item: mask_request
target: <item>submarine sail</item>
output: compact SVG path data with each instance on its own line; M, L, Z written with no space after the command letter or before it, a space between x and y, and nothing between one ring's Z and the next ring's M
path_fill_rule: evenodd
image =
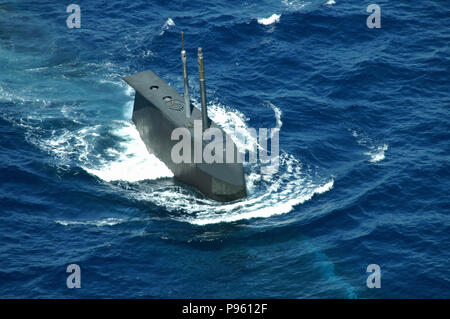
M135 90L135 96L132 119L149 152L155 154L173 172L175 179L195 188L204 195L214 200L224 202L236 200L247 196L244 172L242 162L239 151L229 136L215 123L207 116L205 88L204 84L203 53L199 47L199 66L201 86L202 110L197 109L190 103L188 94L187 81L186 57L183 44L182 54L183 72L185 83L185 96L183 97L153 72L149 70L123 77L126 82ZM198 133L195 129L197 123L203 123L201 134L208 128L213 128L220 131L223 138L221 162L212 162L198 161L195 157L196 152L195 145L201 145L202 155L205 144L202 136L198 137ZM182 128L189 131L190 160L181 162L173 160L172 155L173 147L177 144L178 140L172 140L172 132L178 128Z

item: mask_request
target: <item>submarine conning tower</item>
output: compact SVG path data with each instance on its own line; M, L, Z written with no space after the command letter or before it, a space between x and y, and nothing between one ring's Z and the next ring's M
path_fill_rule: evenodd
M184 37L182 32L182 44L181 57L183 70L184 88L184 98L163 80L150 70L122 77L135 91L132 119L148 151L158 157L173 173L175 179L194 188L204 195L214 200L224 202L237 200L247 196L246 186L241 154L231 138L214 122L208 116L207 108L203 53L202 49L198 47L198 64L200 83L201 110L197 109L191 102L189 96L189 88L186 53L184 45ZM209 128L215 128L221 131L223 139L222 144L223 162L214 162L208 163L194 158L196 153L195 144L202 146L202 155L205 144L202 133ZM172 150L179 140L172 140L172 132L178 128L186 128L190 133L190 161L175 162L172 157ZM196 123L202 123L201 136L194 132Z

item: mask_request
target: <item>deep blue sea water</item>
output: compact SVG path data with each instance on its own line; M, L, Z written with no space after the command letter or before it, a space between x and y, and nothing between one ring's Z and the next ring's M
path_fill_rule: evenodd
M68 1L0 1L0 298L138 297L163 298L450 298L450 161L450 105L449 74L450 12L447 1L375 1L381 8L381 29L369 29L366 25L368 1L280 0L214 2L202 0L176 1L73 1L81 6L81 29L69 29L66 25ZM280 127L280 168L272 174L262 174L258 164L245 165L249 197L236 203L220 204L203 198L173 181L170 171L145 149L131 121L133 92L120 77L150 68L181 93L183 88L180 55L180 31L185 33L193 101L198 101L196 50L200 45L204 49L210 116L226 130L245 132L250 128ZM66 266L77 263L81 268L81 289L66 288ZM368 264L378 264L381 269L381 289L366 287Z

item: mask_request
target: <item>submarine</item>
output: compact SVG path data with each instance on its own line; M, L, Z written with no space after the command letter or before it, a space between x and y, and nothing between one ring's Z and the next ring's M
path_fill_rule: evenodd
M176 180L194 188L203 195L216 201L223 202L235 201L247 196L246 184L241 154L236 145L223 129L208 117L203 55L202 49L198 47L198 65L200 85L201 111L190 102L186 52L184 46L183 31L181 37L182 46L181 56L184 84L184 93L183 97L167 83L152 71L148 70L123 77L124 81L134 89L135 93L132 119L148 151L160 159L173 173ZM197 157L200 145L202 155L206 145L203 135L210 127L220 131L222 140L220 152L224 161L213 162L199 161ZM188 160L182 161L174 160L172 152L178 141L172 139L173 133L178 127L188 131L189 145L187 152ZM201 123L200 137L197 123Z

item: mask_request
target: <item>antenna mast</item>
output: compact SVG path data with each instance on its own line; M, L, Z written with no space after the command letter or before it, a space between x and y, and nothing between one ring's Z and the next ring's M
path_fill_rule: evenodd
M181 55L183 68L184 88L184 106L187 119L191 116L191 110L189 94L188 76L187 69L186 52L184 46L184 34L185 33L181 32L181 36L182 46Z
M202 113L202 118L203 130L205 130L209 128L209 122L207 113L206 94L206 88L204 70L204 66L202 49L198 47L198 66L199 70L200 86L201 101Z

